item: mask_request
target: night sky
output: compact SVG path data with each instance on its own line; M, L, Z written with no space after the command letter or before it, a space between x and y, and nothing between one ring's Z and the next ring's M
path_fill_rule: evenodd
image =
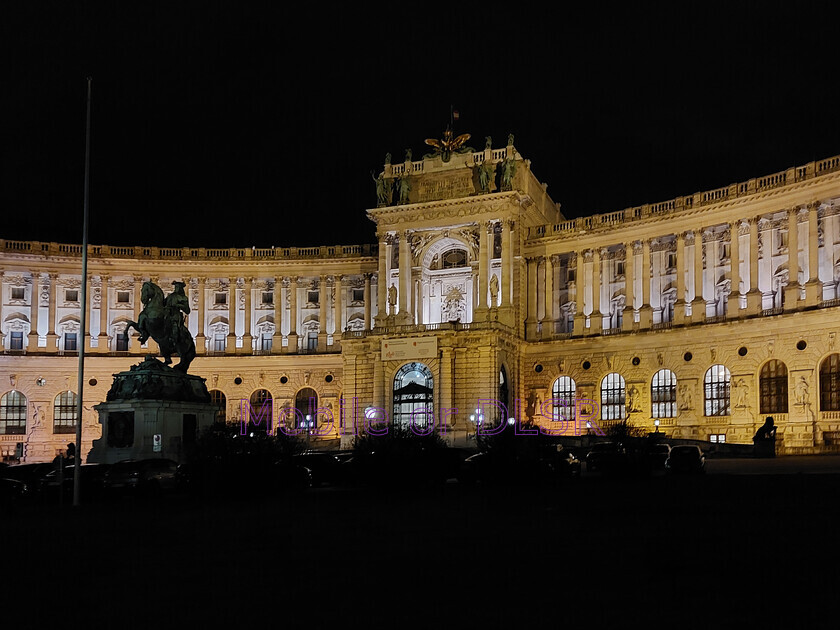
M337 12L320 3L311 13L284 11L278 3L195 3L56 2L6 3L0 9L0 52L4 70L0 106L0 238L81 243L85 76L93 76L91 244L226 247L373 243L374 230L364 211L376 204L371 172L380 172L386 151L399 163L410 146L417 160L426 150L423 139L442 135L452 105L461 113L455 133L472 133L471 147L482 148L487 134L499 148L512 131L518 148L568 218L621 209L726 185L840 153L837 31L824 6L787 3L673 3L657 5L587 3L587 9L552 8L546 13L518 2L503 9L475 3L442 12L423 3L367 10L359 2Z

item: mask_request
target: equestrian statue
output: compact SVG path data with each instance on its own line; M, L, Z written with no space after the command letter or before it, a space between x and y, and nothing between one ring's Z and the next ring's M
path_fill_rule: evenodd
M161 287L150 281L143 283L141 291L141 301L144 307L140 313L137 322L129 321L126 332L132 327L139 332L139 343L145 343L150 337L157 342L167 365L172 363L171 354L177 354L180 358L180 362L172 368L185 374L196 355L195 343L185 323L185 315L190 313L189 300L184 291L185 283L177 281L173 282L174 290L165 298Z

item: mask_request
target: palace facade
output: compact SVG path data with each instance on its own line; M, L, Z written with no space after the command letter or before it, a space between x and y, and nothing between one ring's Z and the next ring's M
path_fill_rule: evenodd
M840 438L840 156L709 191L604 214L566 220L510 140L506 147L386 163L378 182L379 206L366 212L378 230L376 245L233 249L90 245L88 278L81 279L81 245L0 240L0 445L5 460L50 461L75 433L78 349L87 349L82 423L84 454L101 434L94 405L105 400L114 374L128 369L157 348L142 346L126 324L139 318L142 283L151 280L169 292L174 281L184 282L192 307L187 321L199 351L190 371L205 378L222 419L238 421L270 408L272 424L309 433L309 438L346 446L367 421L438 427L454 445L473 444L477 427L516 418L569 434L590 431L621 420L677 438L748 443L767 415L775 418L779 447L790 454L832 450ZM87 282L89 310L83 331L80 316L81 282ZM163 456L180 457L180 443L163 444Z

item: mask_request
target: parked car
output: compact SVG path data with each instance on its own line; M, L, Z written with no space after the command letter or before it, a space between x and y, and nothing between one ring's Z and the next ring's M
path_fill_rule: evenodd
M698 446L692 445L679 445L670 449L669 456L665 463L665 469L667 473L701 474L705 472L705 457L702 451Z
M72 499L74 489L75 465L66 465L63 472L63 480L59 475L59 471L54 468L40 479L38 489L39 494L45 499L50 500L58 498L60 488L63 488L64 499ZM110 468L109 464L82 464L80 468L80 495L86 500L91 498L96 499L102 496L105 476Z
M240 498L247 496L265 496L277 491L296 491L305 490L312 486L312 473L310 469L297 463L291 459L274 461L261 460L244 455L226 460L206 459L178 465L175 476L177 488L199 496Z
M578 479L581 472L581 463L572 452L559 445L554 450L529 457L513 456L509 453L502 453L490 451L472 455L463 461L458 478L461 483L478 483L488 484L511 483L549 483L565 478Z
M309 469L311 472L311 481L313 488L324 484L333 485L338 484L341 480L342 469L340 460L333 453L322 451L309 451L292 457L292 462Z
M647 447L644 452L644 460L646 465L649 470L663 470L671 450L670 444L664 443L656 443Z
M622 445L612 442L601 442L592 445L585 458L587 471L592 472L596 471L609 472L613 472L625 468L629 463L626 451Z
M176 473L178 466L177 462L167 459L145 459L143 460L126 460L112 465L105 475L103 481L103 487L106 492L113 493L121 492L154 494L163 491L174 490L178 484Z
M2 478L13 479L24 482L33 491L37 490L40 480L47 474L56 469L56 465L52 463L36 463L32 464L20 464L7 467L2 470Z
M19 480L7 478L0 478L0 505L11 505L23 502L28 500L33 496L30 487L24 482Z

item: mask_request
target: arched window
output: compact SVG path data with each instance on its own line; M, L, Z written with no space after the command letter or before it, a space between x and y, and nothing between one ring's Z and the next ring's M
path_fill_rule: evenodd
M395 426L409 427L413 420L415 427L426 427L428 423L432 421L433 407L433 378L431 372L427 366L421 363L413 362L405 365L400 368L395 376L393 386L393 422ZM413 415L417 411L417 416Z
M13 390L4 394L0 399L0 435L22 435L26 433L27 401L26 397L19 391Z
M553 421L574 421L576 418L576 382L570 376L561 376L555 380L552 388L553 412Z
M210 393L212 404L220 406L216 414L215 423L220 424L224 424L226 421L226 396L219 390L211 390Z
M820 366L819 375L820 399L820 411L840 411L840 354L835 353L830 355L823 360Z
M258 432L263 433L271 431L273 415L273 398L270 392L265 389L258 389L252 393L249 400L250 406L249 416L247 420L247 432L250 433Z
M500 369L499 378L499 384L498 401L507 409L509 416L512 415L512 412L509 399L509 393L510 389L505 368L503 364Z
M760 414L781 413L788 413L788 372L784 363L776 359L766 362L760 372L759 384L760 390Z
M465 267L467 264L467 255L465 250L461 249L450 249L441 256L441 267L444 269Z
M76 429L77 413L77 397L75 393L71 391L66 391L59 394L54 401L54 433L59 434L75 433Z
M704 383L704 392L705 416L730 416L730 371L723 365L717 364L710 367L705 374Z
M623 420L625 416L626 397L625 384L624 378L619 373L611 373L604 377L601 386L601 416L602 420Z
M298 424L297 428L311 430L317 428L317 420L318 396L316 391L311 388L307 387L298 391L295 398L295 407L300 414L296 414Z
M671 418L676 417L677 413L676 399L677 387L677 382L676 377L673 371L666 369L660 369L654 376L651 383L651 413L653 418Z

